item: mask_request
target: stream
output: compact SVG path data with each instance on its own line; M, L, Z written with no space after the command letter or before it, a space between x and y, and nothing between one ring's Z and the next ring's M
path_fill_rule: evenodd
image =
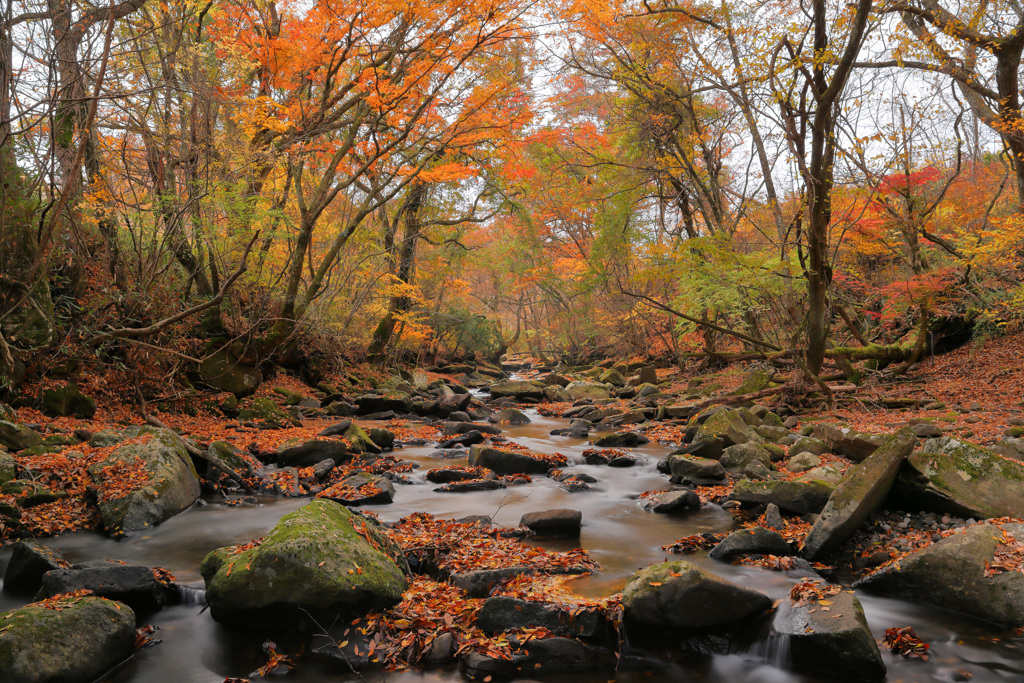
M514 527L525 512L571 507L584 513L580 540L536 542L552 551L583 547L603 566L600 573L575 581L576 591L592 597L617 593L638 568L667 559L686 559L738 584L760 590L775 600L785 597L804 572L774 572L758 567L726 564L708 559L705 551L679 557L659 548L694 533L727 531L735 528L731 515L714 504L676 517L642 511L634 499L644 491L667 488L667 477L656 472L656 461L671 449L654 443L631 450L638 458L637 466L621 469L578 464L576 469L598 478L591 491L569 494L550 479L537 476L531 484L501 490L466 493L436 493L424 477L427 470L449 464L466 464L464 459L439 460L428 456L434 446L396 448L395 455L423 466L409 476L424 485L398 486L393 504L368 508L388 522L422 510L443 519L473 515L494 515L494 523ZM70 563L106 558L169 569L183 585L203 589L198 565L209 551L265 535L283 515L307 504L310 499L265 497L257 507L228 507L217 504L198 505L147 532L118 542L95 533L76 533L45 540L46 544L60 549ZM939 609L858 593L873 633L879 641L887 628L910 626L931 646L929 662L902 659L881 648L890 681L1024 681L1024 637ZM160 644L138 651L131 659L101 679L103 683L221 683L226 676L243 677L267 661L260 648L268 634L227 629L213 620L196 592L192 602L164 609L146 620L157 627ZM793 673L786 668L786 643L772 640L755 644L748 652L679 661L663 651L643 653L641 643L632 643L630 666L620 671L546 676L544 681L670 681L713 683L788 683L835 680ZM532 424L504 428L504 435L541 453L561 453L578 462L587 440L549 436L550 430L566 426L568 420L544 417L527 409ZM322 657L299 657L298 666L285 680L295 683L362 680L341 663ZM362 676L369 681L462 681L457 665L418 673L367 672ZM27 600L0 591L0 613L22 605ZM303 648L303 642L275 638L280 651L293 656ZM10 549L0 549L0 575L5 571Z

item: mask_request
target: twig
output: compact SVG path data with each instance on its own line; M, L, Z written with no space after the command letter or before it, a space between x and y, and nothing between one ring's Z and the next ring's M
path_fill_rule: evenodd
M362 675L353 665L347 657L340 644L330 634L328 630L324 628L312 614L304 607L298 606L299 609L306 614L309 619L320 629L322 635L330 641L336 648L338 653L354 675L365 683L366 679ZM334 624L331 625L333 629Z

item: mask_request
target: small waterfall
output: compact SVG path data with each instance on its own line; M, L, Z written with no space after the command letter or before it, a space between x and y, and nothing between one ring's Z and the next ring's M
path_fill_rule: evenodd
M758 640L751 645L746 654L750 658L767 664L778 669L787 670L790 664L790 646L791 636L787 634L782 634L775 632L771 632L764 638Z
M205 591L206 590L178 584L179 603L186 606L203 605L206 603Z

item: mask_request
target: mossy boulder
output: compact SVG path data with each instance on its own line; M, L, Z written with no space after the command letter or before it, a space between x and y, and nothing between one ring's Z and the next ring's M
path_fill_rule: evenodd
M896 491L901 498L925 508L978 519L1008 516L1017 518L1024 517L1024 464L1004 458L990 450L957 439L951 435L926 441L919 452L910 455L900 473Z
M716 460L688 455L669 455L666 463L672 476L681 479L702 479L721 480L726 477L726 472L721 463Z
M772 628L772 635L788 637L791 661L796 668L829 675L829 680L853 678L862 680L879 681L885 679L886 669L877 645L867 623L861 604L852 591L844 590L835 595L830 595L826 605L813 602L783 608Z
M738 482L727 498L748 505L765 505L773 503L783 510L798 514L817 513L823 509L835 487L819 481L792 481L778 480L756 481L745 479Z
M539 400L544 398L543 392L545 385L539 381L503 380L492 384L488 387L493 399L508 397L516 400L531 399Z
M738 396L759 391L769 387L771 383L773 374L769 371L765 370L754 370L747 375L737 389L731 393Z
M267 429L279 429L288 426L301 426L301 422L278 406L270 398L260 397L253 400L250 406L241 409L238 414L238 420L245 422L254 422L260 427Z
M988 569L1004 540L1003 531L1015 539L1024 540L1024 523L999 524L980 524L966 528L878 570L854 585L868 591L939 606L1010 627L1024 627L1024 573L1011 570L989 575Z
M739 626L768 612L772 606L772 600L760 592L739 586L685 561L657 563L640 570L629 579L622 593L623 614L626 623L642 628L690 631L709 628Z
M750 443L759 444L765 441L745 419L742 411L729 409L720 409L709 415L700 425L694 438L694 442L720 438L726 447Z
M2 617L4 626L0 631L0 680L21 683L89 683L132 654L135 642L135 614L126 605L102 598L87 596L61 600L56 605L32 604L9 612Z
M262 371L258 368L241 362L237 359L226 348L213 353L199 365L199 375L202 382L220 391L230 392L240 399L253 394L263 381Z
M20 424L5 420L0 420L0 445L13 452L17 452L43 444L42 443L43 439L41 435L28 427Z
M377 524L330 500L317 499L300 509L284 516L259 544L240 552L235 547L221 548L208 554L200 566L212 615L218 621L251 628L293 629L310 625L310 615L324 625L374 609L384 609L398 603L408 584L406 563L400 549Z
M617 387L622 387L626 385L626 379L618 369L611 368L600 374L599 381L602 383L611 385Z
M917 444L917 438L911 429L905 428L895 434L865 460L850 470L844 480L834 491L805 539L802 554L811 561L819 560L835 550L853 535L873 511L879 507L888 495L895 481L901 465Z
M120 446L104 459L89 467L88 471L99 493L98 502L103 528L107 534L117 537L158 524L190 507L199 497L200 485L197 473L187 449L179 436L167 429L144 427L139 430L140 443L131 443ZM126 465L133 467L140 464L146 479L132 491L123 497L109 498L103 487L107 479Z
M0 485L13 480L17 477L17 461L7 452L0 449Z
M366 431L357 424L352 423L344 433L344 438L348 440L352 450L357 453L365 453L378 454L382 453L382 449L377 445Z
M224 441L215 441L210 443L207 449L210 454L218 459L237 473L245 477L247 473L252 473L253 468L249 460L242 456L241 451L231 443Z
M94 399L82 393L75 383L69 383L61 387L56 387L43 390L40 395L40 401L42 412L51 417L76 417L80 419L92 419L96 412L96 404Z
M597 400L611 398L611 389L606 385L601 383L578 380L570 383L564 389L573 401L585 399Z
M725 448L719 462L721 466L727 470L736 471L743 471L751 462L759 462L769 467L772 462L772 456L770 452L756 443L745 443L731 446Z
M54 491L42 484L34 481L15 479L0 485L0 494L14 496L16 505L25 509L49 503L68 497L67 491Z

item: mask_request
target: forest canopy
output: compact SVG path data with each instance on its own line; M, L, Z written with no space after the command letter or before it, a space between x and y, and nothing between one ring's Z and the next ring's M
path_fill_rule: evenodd
M1024 15L1017 3L926 0L770 2L426 0L418 2L131 1L13 0L5 6L0 45L0 382L9 387L27 375L79 360L141 370L150 379L196 378L212 365L329 367L352 359L388 364L499 356L511 348L568 364L608 356L719 363L734 359L766 359L798 369L809 387L831 373L856 383L861 361L905 369L923 355L1021 326L1024 221L1024 130L1020 86Z

